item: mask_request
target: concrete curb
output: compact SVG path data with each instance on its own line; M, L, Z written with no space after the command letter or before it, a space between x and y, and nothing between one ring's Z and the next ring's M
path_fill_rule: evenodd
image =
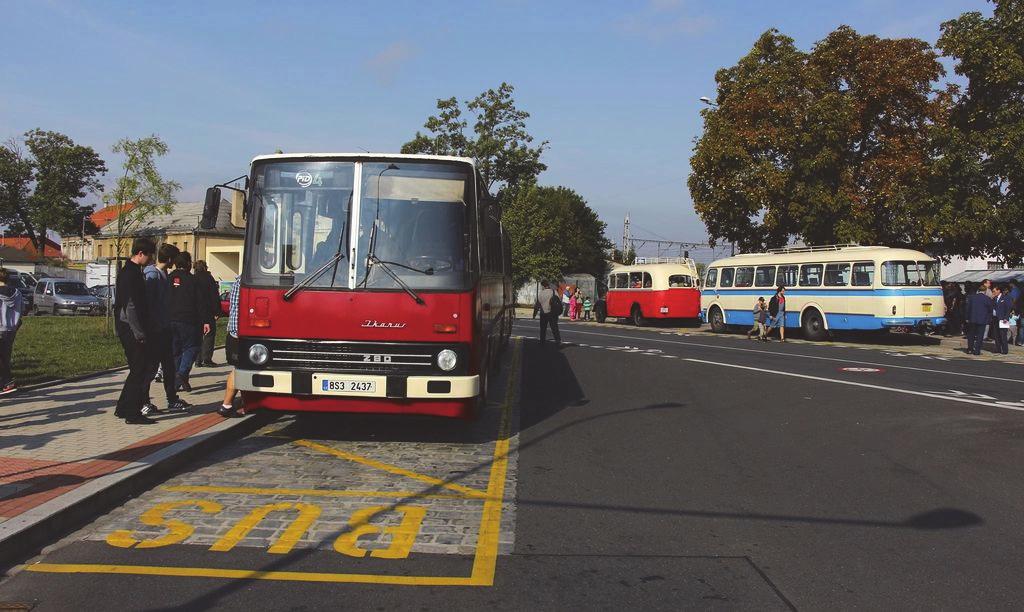
M241 437L272 421L273 415L256 414L248 417L228 419L118 469L114 472L95 479L41 505L0 524L0 569L7 569L24 561L36 554L46 545L56 541L120 504L126 499L164 479L183 464L223 444L234 436Z

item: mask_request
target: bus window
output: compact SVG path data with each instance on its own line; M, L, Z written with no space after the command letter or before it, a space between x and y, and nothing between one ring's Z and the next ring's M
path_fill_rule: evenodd
M733 286L734 270L733 268L725 268L721 270L721 282L720 286L724 288L731 287Z
M935 286L939 284L937 277L937 267L934 262L896 261L890 261L882 264L882 284L888 286Z
M873 262L853 263L852 272L852 286L873 287L875 267Z
M260 255L260 266L265 271L276 271L277 257L277 227L278 207L275 201L272 199L267 203L263 212L264 216L262 229L260 233L262 237Z
M642 272L631 272L629 275L629 288L642 288Z
M794 265L788 266L779 266L776 281L778 285L789 287L797 286L798 272L798 266Z
M619 273L615 275L616 279L616 288L620 289L629 288L628 273Z
M757 267L755 274L754 283L755 287L771 287L775 286L775 278L776 268L773 266L767 266L763 267Z
M644 272L643 275L643 288L652 288L653 285L652 280L652 276L648 273Z
M822 281L822 264L805 264L801 266L800 271L799 286L811 286L813 287L820 286Z
M850 275L850 264L844 263L839 263L835 264L827 264L825 268L824 281L824 286L845 286L849 285Z
M735 287L751 287L753 283L754 271L754 267L741 267L736 268L735 283Z
M705 288L715 288L717 285L718 269L708 269L705 282Z
M670 275L668 280L670 288L687 288L692 287L692 280L690 276L686 275Z

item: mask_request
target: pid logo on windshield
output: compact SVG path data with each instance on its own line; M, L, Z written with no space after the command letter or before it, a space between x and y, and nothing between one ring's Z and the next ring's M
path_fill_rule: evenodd
M306 188L312 185L314 180L313 176L311 173L303 171L296 174L295 178L298 185L303 188Z

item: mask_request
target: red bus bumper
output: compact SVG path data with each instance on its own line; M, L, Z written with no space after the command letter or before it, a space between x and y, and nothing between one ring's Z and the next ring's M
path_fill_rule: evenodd
M383 414L427 415L454 418L469 418L473 416L474 399L453 400L405 400L366 398L343 398L270 394L254 392L242 392L246 410L261 409L288 412L378 413Z

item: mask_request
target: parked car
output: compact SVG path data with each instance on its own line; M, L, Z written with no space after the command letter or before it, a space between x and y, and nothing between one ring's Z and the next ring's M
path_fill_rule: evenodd
M33 312L37 314L45 312L56 315L61 313L74 314L91 314L100 310L100 301L90 293L85 284L79 281L56 278L43 278L35 285L34 294Z
M27 314L31 309L34 295L33 292L33 286L26 276L17 274L12 275L11 282L14 287L20 291L23 297L23 314Z
M220 303L220 307L221 311L224 316L228 316L230 313L230 302L229 300L230 292L224 292L219 295Z
M115 285L100 285L90 289L91 294L99 300L99 312L106 312L108 305L112 305L115 300Z

